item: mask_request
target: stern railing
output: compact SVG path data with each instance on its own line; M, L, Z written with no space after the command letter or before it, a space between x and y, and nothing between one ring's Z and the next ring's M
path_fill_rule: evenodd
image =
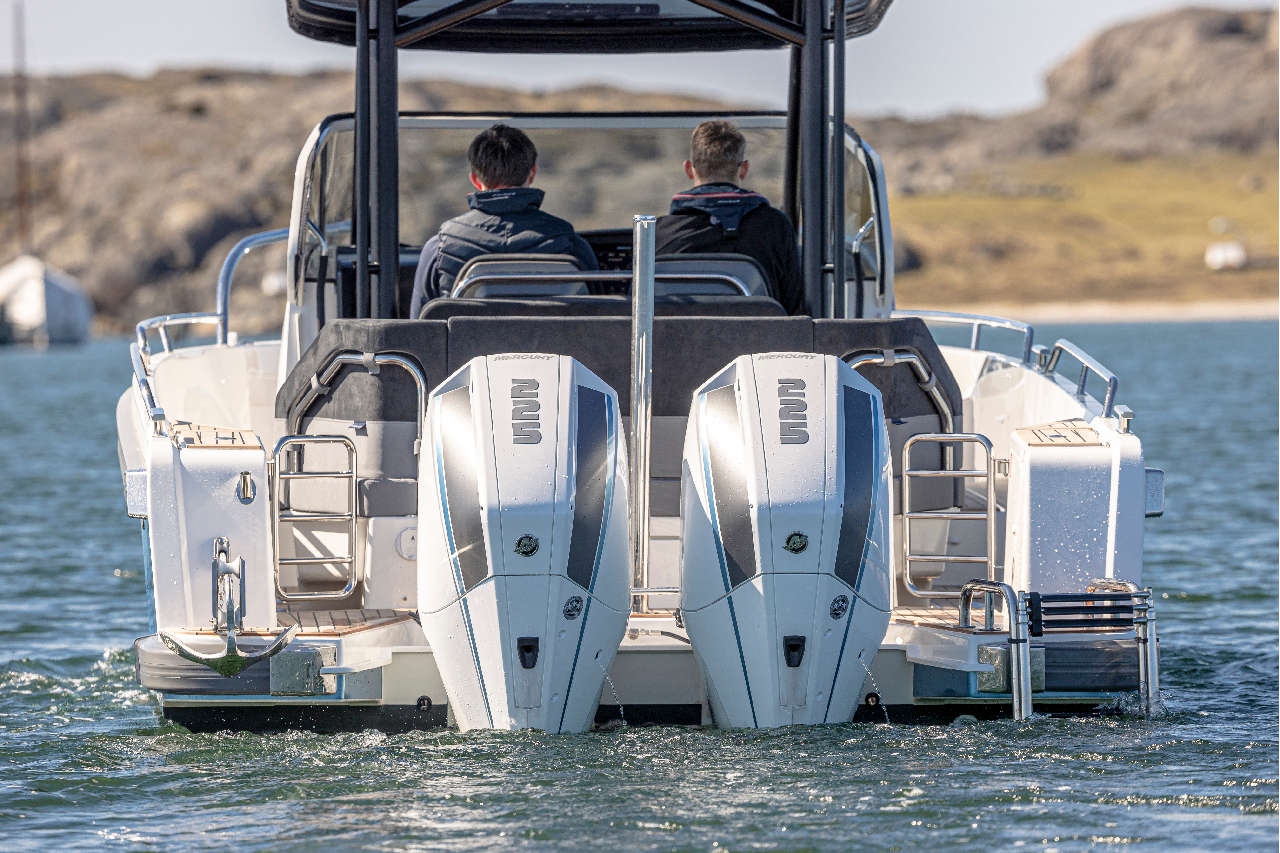
M1022 363L1031 363L1034 340L1034 329L1031 325L1013 320L991 316L941 311L909 310L895 310L892 314L893 318L908 317L917 317L930 324L970 327L970 339L969 348L973 350L981 349L981 337L984 330L999 329L1013 331L1022 335Z

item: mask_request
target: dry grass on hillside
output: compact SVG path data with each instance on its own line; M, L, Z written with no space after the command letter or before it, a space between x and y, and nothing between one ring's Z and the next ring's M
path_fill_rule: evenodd
M961 190L944 194L903 196L890 199L895 236L918 251L923 266L897 276L897 302L904 307L955 305L976 302L1031 302L1097 300L1186 301L1277 297L1277 151L1253 154L1206 153L1187 158L1163 157L1129 160L1085 154L1023 162L968 180ZM1242 241L1250 253L1249 269L1211 274L1204 265L1204 250L1211 241L1233 237ZM1228 235L1213 234L1208 223L1218 216L1232 223Z

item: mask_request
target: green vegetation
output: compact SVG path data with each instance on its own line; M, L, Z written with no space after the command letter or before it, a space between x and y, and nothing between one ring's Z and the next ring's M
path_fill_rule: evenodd
M1137 160L1081 153L1063 157L1023 161L967 179L951 192L923 195L903 195L890 199L896 239L918 253L922 266L897 276L898 304L916 307L982 302L1163 301L1276 298L1277 290L1277 151L1252 154L1202 153L1187 157L1153 156ZM1204 266L1204 250L1212 241L1238 238L1249 252L1250 264L1245 270L1213 273ZM1225 234L1213 233L1209 223L1217 217L1230 225Z

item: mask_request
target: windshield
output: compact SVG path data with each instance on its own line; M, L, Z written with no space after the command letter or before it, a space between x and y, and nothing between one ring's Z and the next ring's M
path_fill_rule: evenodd
M633 214L666 214L672 195L690 186L681 164L689 155L690 133L701 117L613 119L574 118L501 119L526 131L538 148L536 187L547 193L542 209L572 222L577 230L630 229ZM420 247L446 220L467 211L467 195L473 191L465 152L478 131L499 119L406 118L402 119L399 143L399 240L406 246ZM334 229L333 225L351 220L354 142L349 120L338 120L325 135L312 161L307 211L315 230L329 230L331 245L352 245L352 234ZM781 205L786 136L781 117L744 117L739 123L747 140L750 172L743 185L765 195L774 205Z

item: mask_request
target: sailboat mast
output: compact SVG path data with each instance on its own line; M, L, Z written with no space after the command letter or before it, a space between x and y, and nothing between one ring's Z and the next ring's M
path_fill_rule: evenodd
M31 252L31 225L29 171L27 148L29 133L28 100L27 93L24 1L14 0L13 9L14 66L13 83L15 106L14 126L15 130L16 203L20 249L23 254Z

